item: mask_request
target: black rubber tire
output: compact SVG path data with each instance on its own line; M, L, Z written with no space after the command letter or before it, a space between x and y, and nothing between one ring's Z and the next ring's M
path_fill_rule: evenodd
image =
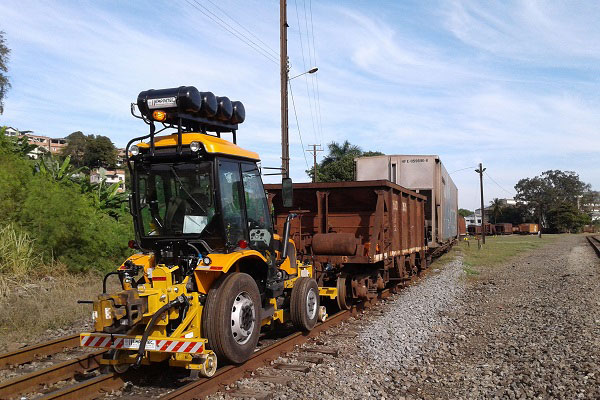
M346 274L341 274L337 280L337 288L338 292L337 297L337 304L340 310L349 310L351 307L351 302L349 298L348 300L347 293L347 289L348 283Z
M317 283L314 279L307 277L299 277L296 281L292 289L290 303L290 314L293 325L298 329L304 331L310 331L315 326L318 319L320 302L319 291ZM307 296L312 289L316 296L316 311L313 318L309 318L307 310Z
M261 325L261 298L256 282L249 274L234 272L218 279L209 290L202 314L202 328L203 336L208 340L207 347L215 352L219 365L223 361L229 363L239 364L245 362L252 354L257 346ZM231 326L231 311L235 297L242 292L247 292L253 302L255 319L254 327L249 339L246 343L240 344L234 339Z

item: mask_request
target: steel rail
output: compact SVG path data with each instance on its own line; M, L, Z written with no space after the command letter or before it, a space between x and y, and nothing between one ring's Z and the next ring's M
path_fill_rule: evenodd
M389 289L385 289L372 299L358 303L349 310L340 311L329 318L324 322L318 324L309 332L296 332L255 353L244 363L240 365L228 365L220 368L212 378L201 378L161 397L160 400L179 400L203 398L242 378L251 371L267 365L279 357L293 350L295 346L300 345L323 332L358 314L359 311L370 307L382 299L389 297L393 293Z
M20 394L33 392L45 385L50 385L73 377L80 373L84 373L99 367L100 365L99 361L106 350L100 350L59 363L43 369L19 376L4 382L0 382L0 399L9 398Z
M29 362L40 356L44 356L54 354L62 351L66 348L73 348L79 346L79 334L67 336L51 341L25 347L12 352L0 354L0 368L3 368L8 365L17 365Z
M600 256L600 240L598 236L586 236L586 238L598 256L599 258Z
M119 389L124 385L125 381L119 374L113 373L109 373L100 375L94 378L83 381L74 385L69 386L41 397L40 400L49 400L70 399L85 400L97 398L100 393Z

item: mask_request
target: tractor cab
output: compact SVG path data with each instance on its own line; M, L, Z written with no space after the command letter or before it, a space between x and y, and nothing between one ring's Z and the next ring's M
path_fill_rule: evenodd
M325 307L319 306L320 289L313 277L312 265L297 262L294 243L289 236L292 213L288 217L281 236L275 233L261 177L258 154L236 146L236 131L245 118L244 104L187 86L177 88L142 91L130 112L149 126L149 134L132 139L126 147L127 163L132 179L130 202L136 237L130 245L140 251L104 277L103 293L93 302L94 332L81 333L81 346L111 348L102 362L123 373L127 366L168 361L170 365L198 371L206 377L214 374L218 360L231 363L241 363L248 359L256 347L261 327L291 321L300 330L310 330L318 320L326 317ZM111 275L118 275L123 290L107 294L106 281ZM231 135L232 141L222 138L224 134Z

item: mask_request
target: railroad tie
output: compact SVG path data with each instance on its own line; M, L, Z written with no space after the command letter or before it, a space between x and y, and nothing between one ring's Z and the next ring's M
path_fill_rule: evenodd
M275 363L272 367L276 369L280 369L294 371L300 372L307 373L312 369L308 366L296 364Z
M324 354L331 355L334 357L338 357L339 355L339 349L331 348L320 347L316 347L314 348L310 348L302 349L307 352Z
M321 364L324 362L324 358L319 356L309 355L302 355L295 358L299 361L306 362L308 362L314 364Z

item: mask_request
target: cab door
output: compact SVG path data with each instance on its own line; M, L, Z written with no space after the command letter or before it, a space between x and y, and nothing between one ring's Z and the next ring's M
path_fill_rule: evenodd
M241 167L247 225L250 247L262 253L267 257L267 253L272 253L273 241L273 231L266 197L259 169L255 163L248 163L242 162Z

